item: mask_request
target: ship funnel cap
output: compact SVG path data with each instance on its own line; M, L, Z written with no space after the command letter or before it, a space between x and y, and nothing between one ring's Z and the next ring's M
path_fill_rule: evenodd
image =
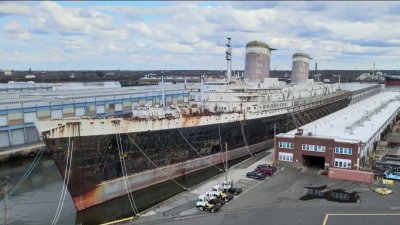
M273 48L272 48L267 44L263 42L255 40L253 41L251 41L246 44L246 48L251 47L259 47L266 48L272 50L277 50Z
M295 58L300 57L305 58L312 59L308 54L300 52L296 52L298 53L294 53L292 57Z

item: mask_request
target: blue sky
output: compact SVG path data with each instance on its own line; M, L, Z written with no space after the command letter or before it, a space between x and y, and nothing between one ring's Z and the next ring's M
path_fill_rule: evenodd
M296 52L305 52L312 56L321 69L371 69L374 61L378 69L400 69L400 2L346 1L310 1L306 2L290 1L258 1L254 2L226 1L215 2L197 1L160 1L156 2L142 1L107 1L15 2L0 2L0 69L35 70L127 69L138 70L191 69L202 69L221 70L225 69L225 48L226 37L231 37L233 46L233 69L244 69L245 43L254 40L262 41L277 49L271 56L271 68L282 70L291 68L291 56Z

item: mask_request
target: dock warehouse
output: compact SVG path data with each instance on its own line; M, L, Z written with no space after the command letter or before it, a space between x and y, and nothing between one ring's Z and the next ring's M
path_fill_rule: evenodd
M83 86L76 90L77 85L65 85L64 87L58 86L53 90L47 87L39 88L32 90L28 87L0 89L1 98L0 101L0 155L10 147L19 147L36 143L41 143L40 136L33 122L39 119L77 117L81 116L100 117L104 117L127 114L132 112L137 106L144 106L148 105L153 106L161 104L162 100L162 85L121 87L111 87L105 86L97 89ZM164 86L166 106L183 104L189 102L189 92L184 89L184 84L170 84ZM75 89L65 89L65 86L71 86Z
M279 163L293 163L322 168L331 167L354 169L360 169L371 152L376 148L378 143L386 134L399 118L400 100L400 93L396 92L382 92L371 97L324 117L289 132L276 135L274 143L275 147L275 160Z

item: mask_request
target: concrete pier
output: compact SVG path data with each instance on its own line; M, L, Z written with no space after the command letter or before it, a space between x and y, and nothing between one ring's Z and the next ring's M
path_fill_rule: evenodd
M17 159L25 158L36 155L42 148L46 148L43 142L37 142L39 143L30 144L19 146L14 146L6 148L3 148L0 152L0 163L9 161Z

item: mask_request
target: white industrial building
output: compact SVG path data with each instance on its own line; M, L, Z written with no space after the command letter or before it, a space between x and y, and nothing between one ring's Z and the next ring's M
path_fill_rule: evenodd
M276 156L278 161L283 161L277 156L282 155L291 155L290 160L282 160L285 161L304 163L308 158L312 157L323 159L325 166L344 167L338 166L337 159L341 157L350 162L344 168L358 168L362 167L364 162L390 128L399 119L400 103L400 93L396 92L382 92L373 96L301 127L286 133L277 135L275 141ZM309 146L313 147L311 150Z

